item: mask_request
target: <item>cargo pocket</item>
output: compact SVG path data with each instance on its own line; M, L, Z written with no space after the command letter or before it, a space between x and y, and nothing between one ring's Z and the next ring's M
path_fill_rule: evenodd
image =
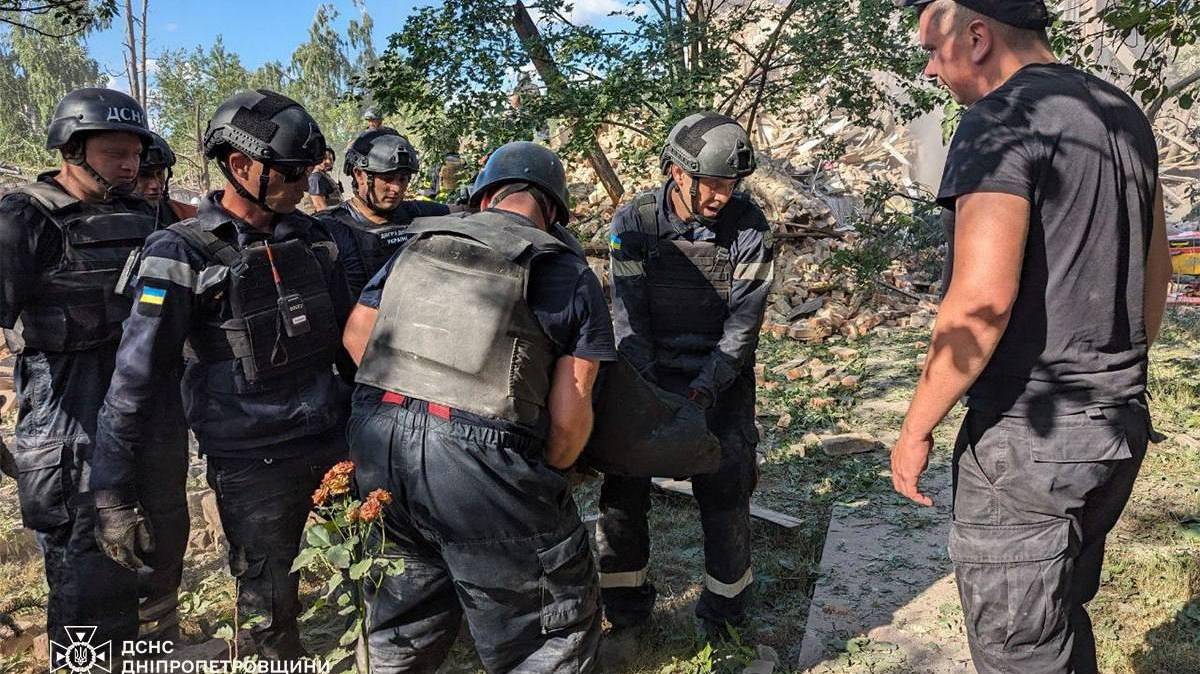
M1056 519L1032 524L1010 525L982 525L953 522L950 535L949 555L954 564L968 632L979 646L994 651L1028 651L1051 642L1056 634L1062 634L1067 627L1067 614L1065 610L1067 555L1070 544L1070 520Z
M550 547L536 552L542 569L541 590L542 599L541 622L543 634L564 629L579 624L593 615L598 608L598 583L587 540L586 529L581 525L566 539Z
M1030 438L1032 458L1036 463L1085 463L1122 460L1132 458L1132 454L1124 426L1117 422L1100 419L1085 419L1081 422L1074 419L1056 427L1043 436L1033 433Z
M58 442L35 447L18 447L13 456L17 474L18 492L23 524L26 528L37 531L46 531L67 523L70 519L67 500L71 493L68 466L71 460L70 454L64 443Z

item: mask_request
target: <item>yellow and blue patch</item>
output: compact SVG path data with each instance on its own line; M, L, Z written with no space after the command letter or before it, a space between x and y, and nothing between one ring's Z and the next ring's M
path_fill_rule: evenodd
M167 292L166 288L161 288L148 285L144 285L137 304L139 313L146 316L160 316Z
M621 250L622 244L621 240L618 234L612 233L609 238L610 250Z

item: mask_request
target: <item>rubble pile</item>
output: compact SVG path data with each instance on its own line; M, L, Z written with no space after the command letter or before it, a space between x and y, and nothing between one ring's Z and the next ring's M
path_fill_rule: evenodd
M926 279L915 278L898 260L873 283L857 282L852 274L833 264L836 251L852 251L862 240L853 227L869 184L882 177L903 188L913 185L907 174L909 143L903 129L861 129L836 120L822 130L838 136L846 151L837 162L816 161L817 143L792 139L767 125L773 137L772 150L757 153L758 169L741 185L763 210L773 230L776 255L774 285L762 329L776 337L820 343L836 336L855 340L880 327L930 327L936 310L936 288ZM572 227L591 257L591 265L607 287L607 232L615 209L586 162L577 162L567 172L575 210ZM660 181L655 157L648 160L655 166L621 167L614 151L621 144L646 143L643 137L624 129L610 129L601 135L601 145L626 181L626 200Z

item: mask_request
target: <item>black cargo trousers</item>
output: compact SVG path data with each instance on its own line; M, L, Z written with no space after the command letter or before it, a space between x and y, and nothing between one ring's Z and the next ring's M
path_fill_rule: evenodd
M1098 673L1092 625L1085 607L1098 591L1106 536L1117 521L1129 497L1147 449L1151 424L1145 402L1138 400L1123 406L1097 408L1066 416L1029 418L969 410L958 437L953 458L954 504L949 550L958 584L973 661L979 674L1094 674Z
M23 526L36 532L43 556L49 593L47 601L47 629L50 640L64 646L73 642L64 629L69 626L97 627L91 641L98 645L112 640L114 653L119 652L122 642L135 640L138 629L137 575L108 558L95 541L96 509L87 488L97 416L113 373L116 344L72 352L44 352L28 348L15 359L14 380L18 401L18 415L12 452L16 473Z
M755 382L752 368L747 368L719 398L707 414L709 429L721 444L721 460L717 472L692 477L692 486L699 509L704 538L705 584L695 610L696 615L719 633L725 622L736 626L745 622L747 606L752 595L750 497L757 483L756 451L758 436L754 424ZM650 532L648 523L651 479L607 475L604 480L599 497L600 518L597 527L601 587L606 618L616 627L640 624L650 617L657 592L649 579ZM692 376L660 376L660 386L675 393L685 393Z
M368 639L372 670L382 674L436 672L455 639L464 613L481 661L488 672L518 672L532 674L570 674L594 672L601 633L598 582L587 536L565 475L544 463L542 442L531 437L427 414L423 401L394 404L366 398L362 386L356 394L348 435L360 498L377 489L387 489L395 500L383 510L388 556L405 560L404 573L387 577L377 589L367 582Z
M174 385L157 400L160 407L154 417L165 421L160 427L155 428L148 447L138 454L136 467L139 502L149 520L154 536L154 551L143 558L145 566L136 573L139 602L139 637L149 639L175 640L179 639L179 592L190 529L190 514L188 509L186 488L189 460L188 434L178 385ZM177 373L169 379L173 382L178 381Z

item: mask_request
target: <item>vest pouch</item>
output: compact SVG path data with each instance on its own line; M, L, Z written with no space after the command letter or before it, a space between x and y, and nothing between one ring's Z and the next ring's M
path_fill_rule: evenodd
M246 334L248 339L249 355L240 359L247 379L251 382L272 378L323 358L328 360L332 345L338 341L337 326L331 300L327 293L316 293L302 298L311 330L294 337L289 337L284 329L282 315L277 304L268 309L245 315Z

